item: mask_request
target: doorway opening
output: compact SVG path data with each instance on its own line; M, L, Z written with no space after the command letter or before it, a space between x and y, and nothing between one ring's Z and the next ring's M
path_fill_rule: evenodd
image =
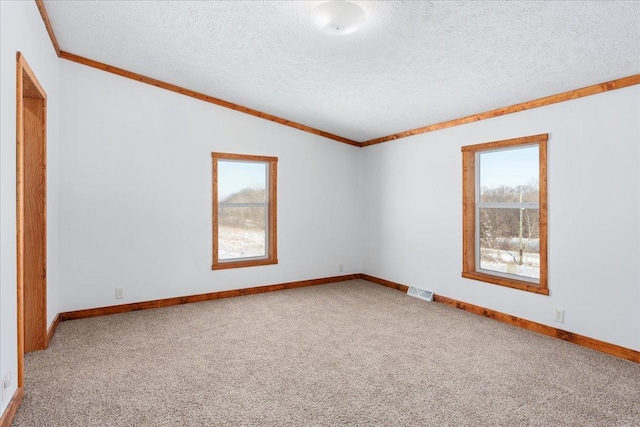
M44 349L48 346L46 270L47 261L46 240L46 125L47 101L45 92L22 54L17 52L17 76L16 145L17 235L17 304L18 344L18 388L23 387L24 371L24 353Z

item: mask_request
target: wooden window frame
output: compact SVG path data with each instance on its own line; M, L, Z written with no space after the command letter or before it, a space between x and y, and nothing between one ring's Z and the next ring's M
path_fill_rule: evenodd
M277 171L278 157L273 157L238 154L212 152L213 188L213 213L212 217L213 221L213 257L212 270L248 267L274 264L278 264L277 251ZM235 259L232 261L220 261L218 251L218 170L217 166L219 160L225 160L267 163L268 167L268 208L267 235L266 250L267 254L265 258L241 260Z
M462 277L544 295L549 295L548 283L547 248L548 243L547 238L548 225L547 210L547 149L548 133L466 146L461 147L463 161L463 266ZM540 215L539 224L540 248L540 278L538 284L513 278L489 274L476 268L476 164L477 154L484 151L505 148L511 148L536 144L539 148L539 211Z

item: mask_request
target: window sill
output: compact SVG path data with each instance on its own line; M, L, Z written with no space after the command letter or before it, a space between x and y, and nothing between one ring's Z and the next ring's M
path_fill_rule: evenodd
M278 259L261 259L259 260L240 261L228 262L220 262L212 264L212 270L218 270L225 269L238 268L258 266L267 265L278 264Z
M549 296L549 289L536 285L532 284L529 282L495 276L477 272L462 272L462 277L470 279L477 280L494 284L511 288Z

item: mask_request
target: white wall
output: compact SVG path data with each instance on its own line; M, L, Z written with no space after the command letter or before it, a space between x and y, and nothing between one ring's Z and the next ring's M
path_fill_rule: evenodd
M61 60L62 115L61 232L61 311L336 275L338 263L345 263L345 273L361 272L407 284L423 284L447 296L634 349L640 349L640 125L640 88L633 87L365 148L358 149L75 64ZM461 145L549 132L549 275L551 295L547 297L461 278ZM272 155L279 156L279 265L211 272L210 151ZM555 307L566 309L565 324L553 323L552 316ZM125 301L115 301L114 287L125 287Z
M61 137L64 142L61 153L61 271L60 310L65 311L286 282L361 272L361 149L343 144L87 67L62 60L60 84L65 97L61 100ZM278 156L278 265L212 271L211 205L212 179L211 151ZM124 287L125 300L115 300L115 287ZM344 264L344 272L337 271L340 263Z
M58 312L58 176L59 172L58 157L59 142L58 137L58 60L34 1L20 2L0 1L0 90L2 94L0 106L0 311L0 374L11 372L13 384L5 400L1 403L0 412L4 411L17 386L17 333L16 308L16 120L16 52L21 51L47 94L47 179L48 237L47 242L48 254L47 263L48 325L52 322Z
M373 146L364 149L364 273L405 284L423 285L439 294L640 351L640 125L640 86L627 88ZM460 146L542 133L550 133L548 149L549 233L549 283L551 295L545 296L461 278L462 260L462 164ZM552 321L555 307L566 309L564 325Z

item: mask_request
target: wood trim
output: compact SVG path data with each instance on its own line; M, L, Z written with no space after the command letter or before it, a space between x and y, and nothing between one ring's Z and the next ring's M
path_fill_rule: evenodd
M549 296L548 282L547 249L547 149L548 134L534 135L465 146L461 147L463 162L462 187L463 223L462 262L463 266L462 277ZM478 271L475 264L476 258L476 153L494 149L525 146L529 144L537 144L539 148L539 221L540 256L540 274L539 285L515 278L505 277Z
M366 141L361 143L265 113L235 104L171 84L102 63L67 52L61 51L59 56L65 59L125 77L188 96L207 102L268 120L353 146L363 147L448 128L540 107L640 84L640 73L630 76L537 99L472 115L422 127Z
M214 269L218 259L219 259L218 244L218 229L217 222L218 208L217 204L218 198L218 171L216 165L217 158L216 157L216 153L212 153L212 214L211 218L212 224L212 269Z
M602 83L541 98L485 112L434 124L366 141L360 145L364 147L439 130L483 120L505 115L562 102L626 87L640 84L640 74L634 75Z
M61 51L55 35L49 18L43 0L35 0L37 6L51 41L57 56L60 57L61 55Z
M633 362L640 363L640 352L620 346L552 327L528 320L482 307L459 301L439 295L434 295L434 301L444 304L505 323L535 332L566 341L585 347L625 359Z
M24 247L24 236L22 226L24 222L24 208L23 163L21 160L24 156L23 134L21 130L24 128L23 107L23 99L24 90L23 73L28 69L24 66L26 62L19 51L17 55L16 80L16 197L16 270L17 302L17 374L18 388L22 388L24 375L24 279L24 266L21 248Z
M17 383L19 388L23 387L24 377L24 354L27 349L25 342L25 323L27 319L24 313L28 310L30 320L35 316L42 319L40 327L42 336L38 343L37 347L46 348L47 333L46 314L46 184L46 109L47 95L21 52L17 52L16 57L16 253L17 261L16 265L17 289ZM37 271L34 277L38 277L44 282L40 283L44 288L37 291L36 299L30 298L28 307L25 295L25 212L26 208L25 197L25 161L26 155L25 144L26 126L34 125L33 118L26 120L24 112L28 102L32 107L42 108L38 129L29 129L31 137L40 138L43 160L35 169L43 168L44 176L43 188L35 189L43 193L43 212L38 212L45 222L43 230L45 237L40 243L42 252L37 256L44 256L42 278ZM33 308L31 302L37 306L37 313Z
M309 133L354 146L361 146L358 142L291 121L266 113L226 101L169 83L158 80L96 61L67 52L61 51L60 57L67 60L114 74L187 96L206 102L253 116L297 129Z
M239 268L252 267L258 266L273 265L278 264L278 258L268 258L266 259L248 260L244 261L226 262L214 262L212 265L212 270L219 270ZM214 252L217 253L217 249L214 243ZM214 240L215 243L217 240Z
M547 295L549 295L548 270L548 204L547 181L547 152L548 134L539 144L539 190L540 194L539 199L539 223L540 277L539 282L540 288L545 290Z
M213 152L211 154L212 158L216 159L229 160L247 161L264 162L278 162L278 157L270 156L252 155L231 153Z
M521 103L426 126L362 142L359 142L255 110L158 80L131 72L67 52L61 51L44 5L43 0L35 0L46 28L58 57L125 77L188 96L223 107L228 108L294 128L353 146L364 147L390 141L456 126L536 108L635 85L640 84L640 73L630 76L528 101Z
M536 293L549 296L549 289L543 288L542 284L545 280L542 276L542 266L541 271L540 286L533 284L530 282L488 274L486 274L474 271L463 271L461 275L464 278L475 280L502 286L525 291ZM471 260L475 260L475 254L474 256Z
M383 279L372 276L365 274L359 274L359 278L364 280L384 286L401 291L406 293L410 287L397 283Z
M42 99L46 99L47 97L46 92L39 82L31 68L24 57L21 52L16 52L16 59L24 73L26 73L31 81L37 89L37 93L28 93L27 97Z
M23 221L20 225L24 243L20 250L23 257L23 304L25 326L24 333L24 352L46 349L47 327L47 285L46 281L47 247L46 243L47 229L46 138L46 99L26 97L26 92L23 96L22 140L18 142L23 144L18 161L22 164L21 179L19 185L23 187ZM30 87L35 92L34 84L24 76L24 88Z
M18 387L0 419L0 427L10 427L13 420L21 404L25 394L23 387Z
M236 154L228 153L212 152L212 168L213 172L212 185L213 189L212 202L212 240L213 252L212 270L239 268L248 267L270 265L278 263L277 252L277 169L278 157ZM219 261L218 240L219 236L218 223L217 219L219 207L217 202L218 198L218 171L217 164L219 160L226 160L268 163L268 187L269 191L268 210L267 249L266 247L267 257L264 259L242 260L227 262Z
M358 279L364 280L404 292L408 291L408 286L365 274L352 274L346 275L257 287L172 298L135 303L60 313L59 317L60 321L72 320L149 309L241 296L302 287L320 285ZM466 303L436 294L433 301L487 317L525 329L563 340L595 350L635 362L640 364L640 352L613 344L559 329L482 307Z
M277 193L277 171L278 163L276 157L275 160L270 163L270 177L269 196L270 200L269 207L269 242L270 258L274 264L278 264L277 239L277 200L278 202Z
M463 235L463 271L475 271L475 184L475 179L476 175L475 166L475 153L471 152L463 152L463 168L462 183L463 187L462 191L463 197L462 203L463 209L462 225Z
M640 352L638 351L559 329L521 318L482 307L460 301L437 294L434 294L434 301L443 304L486 317L521 328L573 343L585 347L634 362L640 363ZM408 291L408 286L360 273L359 278L391 288L400 290L404 292Z
M510 147L529 144L534 144L548 141L548 134L537 134L539 135L534 135L516 138L494 141L471 145L464 146L460 147L462 152L474 152L502 148Z
M49 344L54 335L61 320L60 319L60 314L57 314L53 321L48 330L47 335L46 348Z
M218 299L242 296L275 291L340 282L344 281L353 280L360 278L358 274L347 275L322 278L278 284L232 290L155 300L128 304L73 311L60 313L60 320L63 321L94 317L99 316L165 307L176 305L214 300Z

